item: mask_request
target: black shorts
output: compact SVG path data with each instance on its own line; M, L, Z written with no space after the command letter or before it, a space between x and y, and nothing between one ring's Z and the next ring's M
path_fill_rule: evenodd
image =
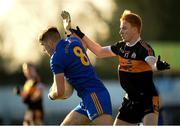
M158 113L159 106L158 97L159 96L154 96L154 97L150 99L140 100L136 101L138 100L131 100L124 97L123 101L122 106L119 110L117 117L119 119L125 121L129 123L138 123L142 122L143 117L147 114L152 113Z

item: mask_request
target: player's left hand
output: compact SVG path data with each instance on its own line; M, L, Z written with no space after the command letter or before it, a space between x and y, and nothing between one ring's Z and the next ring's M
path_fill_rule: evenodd
M63 26L65 30L65 31L67 34L68 35L72 33L68 30L71 28L71 18L69 12L65 11L62 11L61 14L61 16L63 20Z
M13 90L14 94L19 95L20 95L21 91L19 86L16 86Z
M85 35L80 29L77 25L76 28L77 29L72 29L74 28L70 29L72 32L73 33L75 33L78 37L82 39Z
M159 54L158 59L156 65L158 70L163 70L170 69L170 64L166 63L168 62L162 61L159 59L161 58Z

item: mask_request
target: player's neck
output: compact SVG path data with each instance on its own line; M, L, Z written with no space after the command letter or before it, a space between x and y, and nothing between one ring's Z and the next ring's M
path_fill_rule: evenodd
M126 45L129 46L133 46L141 39L140 36L141 35L138 35L134 37L130 40L132 41L127 42Z

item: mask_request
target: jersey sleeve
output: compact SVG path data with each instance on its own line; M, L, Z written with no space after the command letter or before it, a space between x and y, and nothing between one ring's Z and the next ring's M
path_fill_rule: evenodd
M151 46L149 44L145 43L141 43L142 47L141 53L142 57L144 60L148 57L151 56L155 57L155 53Z
M114 54L118 55L121 47L122 46L122 42L116 42L115 44L111 45L111 50Z
M64 73L65 65L66 67L65 63L66 59L65 61L65 56L64 56L61 54L56 52L51 58L50 63L51 70L54 74L63 73Z

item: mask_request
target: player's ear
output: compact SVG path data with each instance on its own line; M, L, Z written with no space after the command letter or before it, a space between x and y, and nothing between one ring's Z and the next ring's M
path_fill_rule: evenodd
M134 33L138 33L139 32L137 27L133 26L133 31Z

